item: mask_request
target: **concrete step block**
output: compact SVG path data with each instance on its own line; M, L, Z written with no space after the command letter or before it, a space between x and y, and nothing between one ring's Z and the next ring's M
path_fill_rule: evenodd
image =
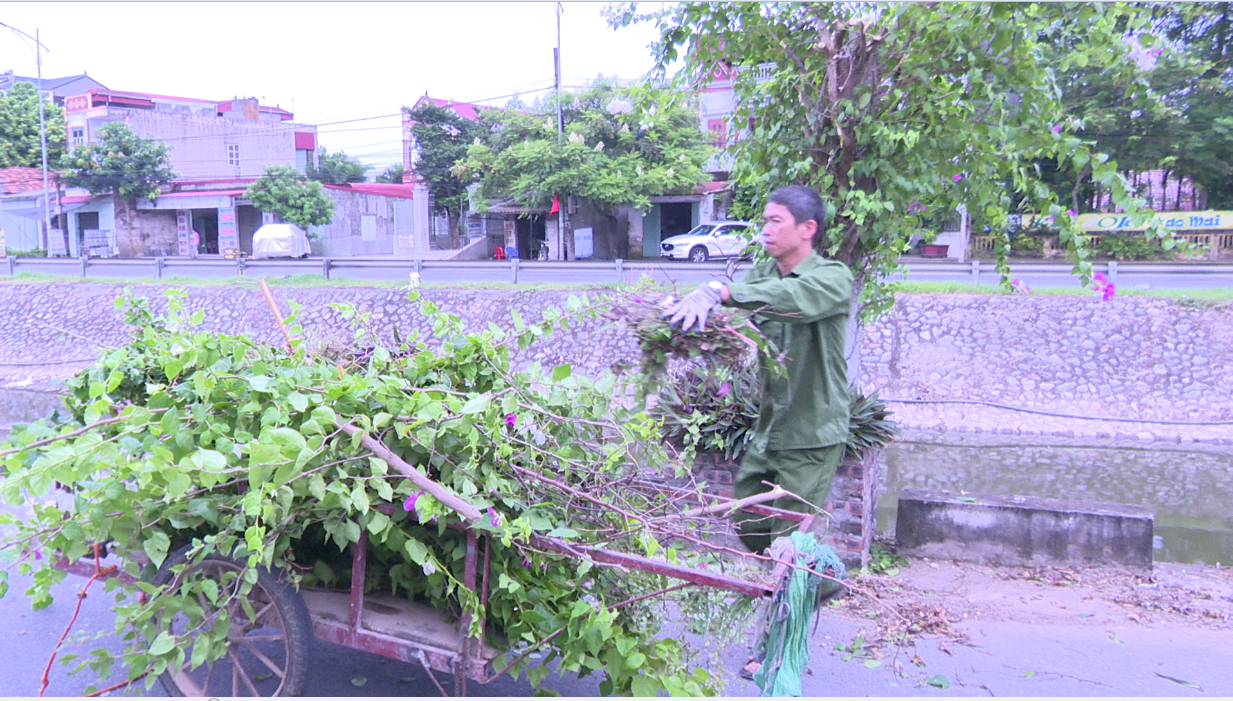
M905 489L900 493L896 523L898 553L909 556L1019 566L1100 564L1151 570L1154 516L1142 506L1017 496L982 495Z

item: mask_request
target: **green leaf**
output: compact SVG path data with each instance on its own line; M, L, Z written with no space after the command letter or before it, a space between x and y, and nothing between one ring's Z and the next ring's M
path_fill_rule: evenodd
M167 555L170 545L170 539L162 530L151 530L142 544L143 550L150 559L153 564L157 567L161 566Z
M864 666L867 668L876 668L882 666L883 662L881 660L873 659L869 659L864 662Z
M250 376L247 380L249 386L253 391L267 392L275 380L271 377L260 375L256 375L254 376Z
M404 546L404 548L409 558L417 565L423 565L428 555L428 549L423 543L413 538L408 538Z
M572 376L572 366L568 364L564 364L555 367L553 371L553 381L558 382Z
M460 413L465 415L470 414L482 413L488 409L491 403L491 397L488 393L471 398L461 408Z
M950 689L951 683L947 676L939 674L926 679L926 683L931 686L941 689Z
M366 685L368 681L366 677L357 675L350 680L351 684L356 687L362 687Z
M148 652L152 655L163 655L175 649L176 645L176 638L167 631L161 631L151 643Z
M287 399L291 405L297 412L304 412L308 405L308 398L299 392L293 392L288 395Z
M659 695L660 685L658 681L652 677L645 675L637 675L631 681L631 695L637 697L656 697Z

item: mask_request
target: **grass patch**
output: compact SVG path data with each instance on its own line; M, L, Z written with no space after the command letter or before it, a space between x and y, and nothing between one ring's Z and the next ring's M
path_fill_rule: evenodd
M1116 291L1118 297L1153 297L1171 299L1184 303L1199 303L1206 304L1233 301L1233 287L1214 288L1158 288L1139 290L1132 286L1118 284ZM898 291L907 294L952 294L997 295L1015 294L1004 291L999 285L966 283L949 281L916 281L908 280L898 283ZM1048 286L1032 287L1028 296L1068 296L1091 297L1096 294L1088 287L1076 287Z
M323 279L320 275L308 274L285 276L235 276L223 278L165 276L160 279L149 277L119 278L67 276L22 272L12 277L0 277L0 284L45 283L70 284L95 283L121 285L150 285L170 287L207 287L252 286L260 279L265 279L272 288L303 288L307 289L360 288L393 289L407 287L407 281L372 281L343 278ZM461 282L438 282L422 283L421 289L460 289L526 291L610 289L614 291L675 292L692 289L692 284L658 282L646 276L632 282L557 283ZM1118 285L1116 295L1130 297L1155 297L1175 300L1184 305L1213 306L1233 300L1233 288L1193 288L1136 290L1133 286ZM897 283L899 292L907 294L933 294L1010 295L997 284L976 284L953 281L922 281L909 279ZM1066 296L1091 297L1095 294L1090 288L1077 286L1033 286L1030 296Z

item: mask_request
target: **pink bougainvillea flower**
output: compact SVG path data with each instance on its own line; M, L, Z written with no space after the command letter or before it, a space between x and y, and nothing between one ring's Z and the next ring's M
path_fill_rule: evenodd
M516 427L517 419L516 415L512 413L506 415L505 419L505 423L508 428L512 430Z
M963 175L960 173L956 173L953 177L953 181L955 182L959 182L963 179Z
M720 387L716 394L717 397L724 397L728 395L731 391L731 382L723 382Z
M1072 209L1067 209L1067 214L1072 218L1076 217L1076 212Z
M487 513L491 516L491 524L494 528L499 526L501 521L501 515L496 512L494 508L490 507L487 509Z
M1062 130L1062 126L1061 124L1057 124L1052 127L1052 129L1055 134L1060 132Z
M1093 279L1093 284L1091 289L1100 295L1103 301L1109 301L1115 298L1116 294L1116 287L1103 273L1097 273Z
M409 512L415 509L416 502L419 497L425 493L422 491L417 491L417 492L408 497L404 502L403 507L404 511Z

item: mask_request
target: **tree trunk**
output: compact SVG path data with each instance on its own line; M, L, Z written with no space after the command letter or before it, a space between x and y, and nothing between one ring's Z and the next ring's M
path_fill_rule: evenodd
M849 385L853 385L863 389L862 382L862 366L860 350L864 330L860 318L861 305L859 301L864 285L863 279L858 276L854 278L850 314L847 325L846 345L844 353L847 364L847 380Z
M448 218L449 238L450 248L454 249L458 248L457 242L458 228L461 217L460 210L452 208L448 210Z

